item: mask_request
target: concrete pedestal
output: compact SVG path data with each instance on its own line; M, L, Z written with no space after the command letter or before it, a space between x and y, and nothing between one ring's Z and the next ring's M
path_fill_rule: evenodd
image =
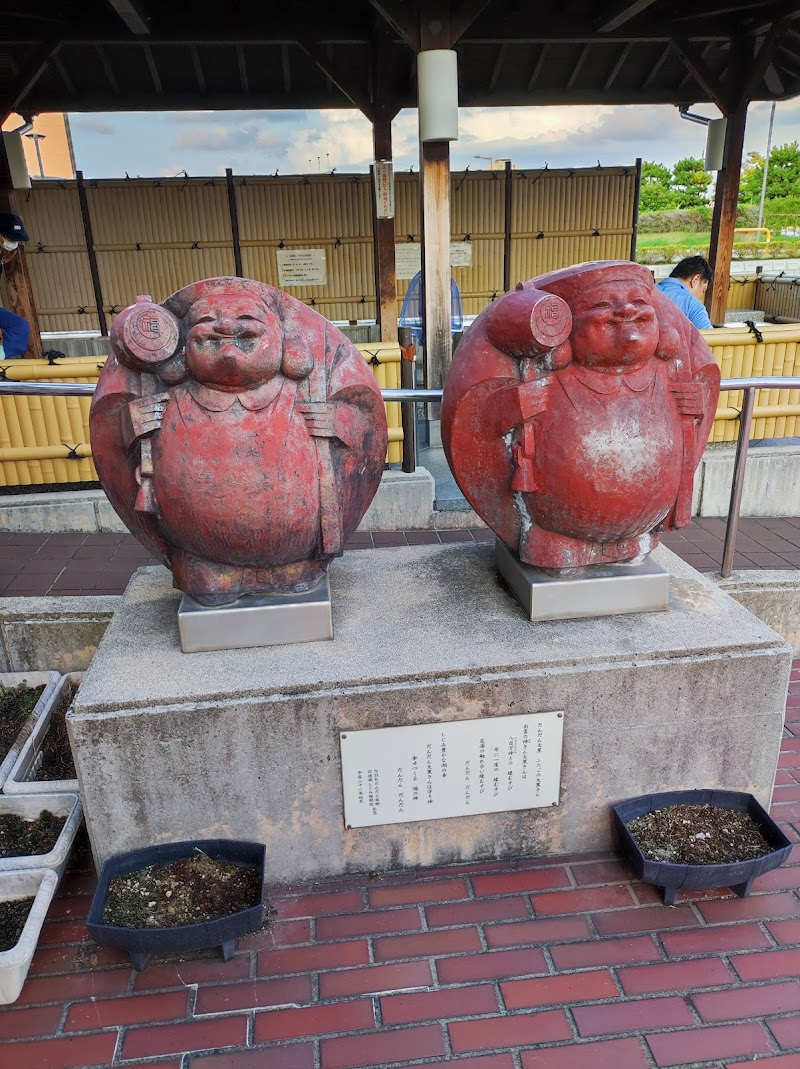
M332 875L500 857L605 849L612 844L609 803L651 791L715 787L751 791L767 805L777 761L792 651L771 629L663 547L655 558L672 573L671 607L666 612L532 624L497 581L492 545L462 544L348 553L330 567L335 634L332 642L188 655L180 652L175 613L180 597L164 568L144 568L135 575L97 651L68 719L95 858L160 842L208 836L238 837L266 842L270 881L281 883ZM340 731L498 716L544 710L564 710L561 800L558 807L345 830L339 749Z

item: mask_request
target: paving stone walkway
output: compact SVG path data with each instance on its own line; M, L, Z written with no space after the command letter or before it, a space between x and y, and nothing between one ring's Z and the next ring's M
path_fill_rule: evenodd
M0 534L0 596L80 595L85 594L121 594L135 570L143 565L157 563L131 534ZM800 569L800 517L771 519L742 519L734 562L735 569ZM663 543L700 571L717 571L721 565L725 525L722 519L698 519L682 532L669 532ZM487 528L445 530L414 530L395 532L355 533L346 548L376 548L493 539Z
M213 952L186 959L160 959L136 974L123 954L90 944L84 923L95 882L85 847L74 860L46 921L27 983L17 1004L0 1009L0 1064L5 1069L73 1069L150 1066L162 1069L433 1069L741 1069L754 1063L769 1069L800 1069L800 849L797 845L787 865L760 878L747 900L723 890L679 893L676 907L665 908L652 888L637 881L619 858L605 853L514 860L373 876L276 891L270 896L275 915L269 929L239 941L235 956L226 964ZM772 813L793 841L800 843L800 660L793 670Z

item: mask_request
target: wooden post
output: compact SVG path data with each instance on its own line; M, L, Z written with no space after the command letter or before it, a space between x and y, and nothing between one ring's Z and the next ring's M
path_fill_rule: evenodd
M505 202L504 225L504 252L503 285L504 291L508 293L511 288L511 254L512 232L512 214L513 204L512 167L511 160L505 160L505 183L504 194Z
M722 168L718 173L711 230L709 259L713 278L706 295L706 303L712 323L719 324L724 323L728 294L733 243L739 192L739 187L748 101L743 100L728 114Z
M398 341L398 310L395 255L395 218L377 218L377 206L373 174L372 205L373 209L374 261L376 304L376 318L380 331L380 341ZM374 160L392 161L392 150L391 113L384 111L372 121Z
M425 383L428 388L442 388L447 370L452 359L450 237L451 222L450 203L450 146L448 141L422 143L420 147L421 173L421 222L424 290L423 295L423 322Z
M24 246L20 245L17 254L4 265L4 275L7 285L9 310L24 318L29 324L30 332L29 345L23 357L30 359L43 359L43 350L40 329ZM11 176L5 149L4 139L0 136L0 211L9 211L19 215L11 182Z
M94 248L92 228L85 188L83 171L78 170L75 175L81 215L96 306L100 331L102 336L108 336L108 329L105 315L103 297L95 248Z
M236 198L233 180L233 173L231 168L226 168L226 179L231 231L234 259L234 269L237 277L244 277L243 273Z

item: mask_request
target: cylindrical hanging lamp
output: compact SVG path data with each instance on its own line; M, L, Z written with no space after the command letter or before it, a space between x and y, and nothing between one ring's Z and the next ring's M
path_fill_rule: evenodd
M457 54L454 50L436 49L420 52L417 57L417 74L420 141L424 142L453 141L458 139L458 99Z

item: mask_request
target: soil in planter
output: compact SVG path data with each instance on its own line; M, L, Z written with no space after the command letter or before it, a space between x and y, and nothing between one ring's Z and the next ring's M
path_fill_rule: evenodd
M34 708L45 688L44 686L31 687L24 683L12 687L0 687L0 760L10 749L26 720Z
M53 711L42 742L41 751L41 760L33 778L36 782L71 780L76 778L76 772L67 733L66 720L67 705L63 709Z
M0 902L0 953L10 950L18 942L34 901L33 897L19 899Z
M209 921L256 906L261 898L261 872L221 860L214 860L198 849L192 857L181 859L164 866L151 866L111 881L102 923L118 926L140 928L172 927Z
M67 816L60 816L44 810L36 820L27 820L15 814L0 814L0 858L5 858L45 854L52 850L67 820Z
M706 805L677 805L664 808L631 820L626 826L647 860L683 864L728 864L750 860L770 852L773 848L765 838L755 820L748 813Z

